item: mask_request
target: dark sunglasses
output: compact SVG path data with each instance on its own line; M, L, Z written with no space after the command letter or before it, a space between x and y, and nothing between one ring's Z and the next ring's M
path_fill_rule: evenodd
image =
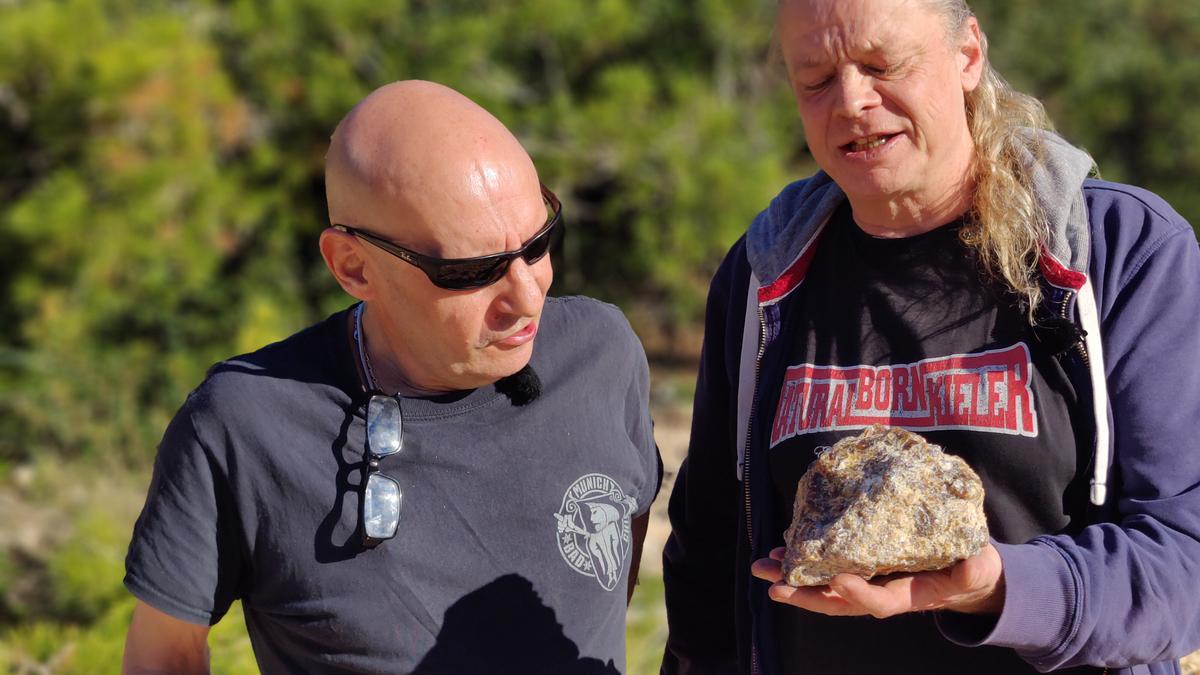
M534 264L548 253L554 232L561 221L561 203L549 189L542 185L541 193L547 208L547 223L517 250L469 258L439 258L424 255L398 245L369 232L342 224L333 224L334 228L352 234L422 270L434 285L449 290L463 290L483 287L496 282L506 274L512 261L520 257L528 264Z
M362 528L362 542L365 547L372 548L382 542L395 536L397 532L403 497L399 482L379 470L380 459L400 452L403 445L402 423L399 402L395 397L373 394L368 403L366 422L367 431L366 474L360 505Z

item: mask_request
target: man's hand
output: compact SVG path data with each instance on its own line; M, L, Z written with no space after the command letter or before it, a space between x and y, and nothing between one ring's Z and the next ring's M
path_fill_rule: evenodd
M1005 589L1001 557L989 542L980 553L943 570L910 574L889 575L868 581L852 574L839 574L826 586L794 588L782 581L781 561L786 549L778 548L771 551L769 558L755 561L751 570L754 576L774 583L768 595L773 600L823 614L838 616L867 615L883 618L914 611L941 609L974 614L997 614L1003 609Z

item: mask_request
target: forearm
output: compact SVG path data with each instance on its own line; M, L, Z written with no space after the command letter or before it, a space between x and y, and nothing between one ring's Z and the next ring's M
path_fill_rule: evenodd
M207 641L208 627L181 621L139 601L135 608L126 641L122 669L122 675L206 675L210 673Z

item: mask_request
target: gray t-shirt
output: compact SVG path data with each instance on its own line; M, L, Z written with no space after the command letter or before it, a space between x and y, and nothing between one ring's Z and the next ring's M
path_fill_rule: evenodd
M359 543L359 501L364 465L366 399L353 360L346 311L255 353L217 364L176 415L160 446L146 504L135 528L126 563L126 586L140 599L174 617L200 624L215 624L239 597L259 665L265 672L562 673L624 673L624 621L631 546L630 519L647 511L659 487L659 466L648 410L648 372L643 349L618 309L586 298L548 298L530 363L544 384L541 397L519 407L493 386L436 399L402 398L403 451L383 459L380 469L403 487L403 505L398 535L370 550Z

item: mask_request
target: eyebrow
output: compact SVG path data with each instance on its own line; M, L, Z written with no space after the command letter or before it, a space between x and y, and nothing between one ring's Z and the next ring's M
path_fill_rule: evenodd
M862 58L852 58L851 61L858 61L880 57L891 57L890 60L898 62L906 61L913 56L916 50L910 49L900 49L894 48L888 49L881 45L875 45L861 51ZM822 56L820 57L810 57L798 59L791 64L794 69L818 69L831 65L832 61Z
M822 57L810 57L797 60L792 65L797 68L813 69L821 67L829 64L829 60Z

